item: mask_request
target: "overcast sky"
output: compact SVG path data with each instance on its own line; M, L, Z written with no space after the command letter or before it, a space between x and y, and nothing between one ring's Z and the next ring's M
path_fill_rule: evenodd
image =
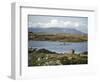
M86 17L77 17L63 16L40 16L36 15L38 16L34 15L29 15L28 18L28 27L31 28L29 27L34 28L51 28L55 27L60 28L74 28L85 33L87 33L88 22L88 18Z

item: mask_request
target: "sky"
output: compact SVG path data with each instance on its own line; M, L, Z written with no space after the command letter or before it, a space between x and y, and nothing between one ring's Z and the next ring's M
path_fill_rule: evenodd
M86 17L78 17L72 16L74 17L70 16L50 16L36 15L28 15L28 27L31 28L55 28L53 27L60 28L73 28L85 33L87 33L88 23L88 18Z

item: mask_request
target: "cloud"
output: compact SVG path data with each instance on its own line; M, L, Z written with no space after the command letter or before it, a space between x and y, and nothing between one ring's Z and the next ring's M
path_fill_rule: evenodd
M79 27L79 23L77 22L75 23L74 24L75 27Z
M48 28L51 27L49 28L55 27L59 27L57 28L63 27L67 27L65 28L69 27L67 28L71 27L69 28L78 27L80 26L79 22L67 21L61 21L54 19L51 20L47 22L43 22L31 23L33 22L29 23L29 27L39 27Z

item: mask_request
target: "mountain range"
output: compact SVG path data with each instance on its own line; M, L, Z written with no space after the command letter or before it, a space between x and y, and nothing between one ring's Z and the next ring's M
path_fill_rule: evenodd
M64 33L77 34L86 34L74 28L59 28L55 27L49 28L45 28L33 27L29 27L28 30L30 32L42 32L55 33Z

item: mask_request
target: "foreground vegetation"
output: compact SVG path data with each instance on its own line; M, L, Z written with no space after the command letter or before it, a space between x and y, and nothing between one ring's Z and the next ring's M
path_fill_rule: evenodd
M33 49L29 48L28 54L29 52L28 56L29 54L28 59L28 66L43 66L58 65L65 65L80 64L87 64L88 62L87 52L79 53L81 54L73 53L60 53L52 52L48 50L44 49L36 49L38 48Z
M78 42L87 41L87 37L88 39L87 34L75 34L61 33L54 33L52 34L43 32L39 32L33 33L34 32L29 32L28 37L29 35L28 39L30 40L34 40L39 41L39 40L44 41L57 41L70 42Z

